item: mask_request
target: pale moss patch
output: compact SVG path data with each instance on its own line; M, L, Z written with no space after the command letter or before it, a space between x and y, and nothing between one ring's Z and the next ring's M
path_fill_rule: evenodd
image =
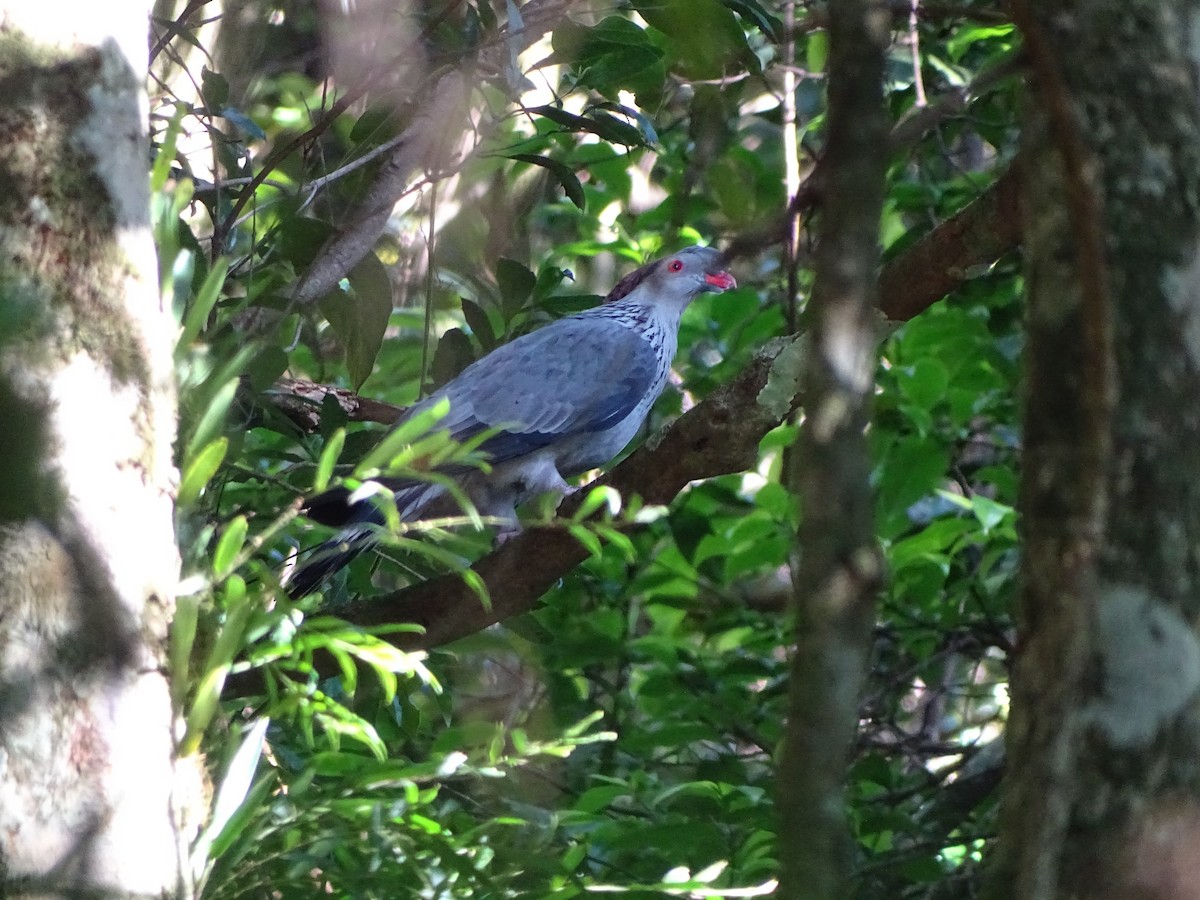
M787 416L791 409L795 398L800 392L804 369L804 358L808 342L801 338L780 338L766 345L763 354L775 354L766 383L757 396L756 402L770 413L772 417L781 420Z
M1190 624L1179 612L1140 586L1118 584L1104 587L1097 599L1096 639L1102 683L1096 697L1084 707L1084 722L1101 728L1113 748L1131 751L1150 744L1162 729L1171 724L1200 689L1200 644Z

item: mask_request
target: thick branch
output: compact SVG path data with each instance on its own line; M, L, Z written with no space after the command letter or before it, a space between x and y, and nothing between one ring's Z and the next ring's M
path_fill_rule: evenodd
M1004 171L994 184L971 204L922 238L884 266L880 278L881 309L890 321L902 322L912 318L971 278L977 268L989 265L1016 247L1019 239L1018 188L1020 160Z
M265 396L266 400L304 432L313 434L319 430L323 404L329 399L336 403L349 421L394 424L406 408L362 396L348 389L295 379L281 378Z

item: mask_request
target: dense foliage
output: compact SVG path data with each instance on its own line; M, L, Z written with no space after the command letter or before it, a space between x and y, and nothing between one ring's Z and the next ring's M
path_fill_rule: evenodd
M790 575L800 511L782 465L799 425L787 422L766 436L754 469L693 484L665 508L613 503L603 521L562 523L588 544L592 558L562 580L535 612L424 655L386 642L405 628L357 629L335 617L348 601L466 568L491 542L470 516L401 529L381 554L365 554L321 595L290 602L277 581L290 556L329 534L296 515L296 497L385 470L425 477L432 464L471 454L417 430L375 452L383 428L352 420L331 396L299 415L294 382L321 382L404 406L501 341L596 300L641 260L689 243L748 243L736 293L698 298L684 317L676 380L651 417L654 431L738 372L767 341L803 324L806 250L819 232L819 213L788 255L770 224L788 208L789 140L800 149L791 177L805 176L821 157L826 41L820 9L754 0L681 0L574 6L569 15L538 19L536 4L446 1L323 19L306 3L256 2L209 23L202 3L158 22L155 187L164 290L183 324L177 354L181 398L179 526L187 579L172 639L176 698L189 726L182 751L204 755L217 800L193 861L210 897L570 896L601 887L649 896L709 889L714 896L768 890L785 847L772 808L773 769L786 702ZM891 332L883 345L872 437L879 538L890 566L849 788L863 897L971 896L993 820L1015 566L1017 264L1007 258L976 272L959 292ZM886 257L895 257L982 192L1015 154L1014 30L993 5L897 9L886 99L897 123L882 232ZM372 249L314 303L296 296L328 241L376 213L361 200L397 150L428 141L436 164L416 167ZM333 653L339 678L314 669L318 652ZM451 103L446 72L465 76Z

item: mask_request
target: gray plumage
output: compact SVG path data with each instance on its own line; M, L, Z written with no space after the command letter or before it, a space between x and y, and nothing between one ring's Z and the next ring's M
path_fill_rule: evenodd
M451 410L437 425L462 442L491 429L500 429L479 447L491 464L490 472L472 471L455 476L479 512L516 527L516 506L541 493L570 493L566 479L610 462L631 441L664 388L676 349L680 316L699 292L728 290L737 283L724 269L721 254L713 248L691 247L642 267L622 280L600 306L552 323L493 350L405 414L401 421L447 399ZM312 591L326 575L343 566L366 547L382 518L374 505L339 489L311 499L305 508L312 519L349 529L319 549L292 580L288 591L295 597ZM445 494L444 488L430 483L390 483L402 519L414 520Z

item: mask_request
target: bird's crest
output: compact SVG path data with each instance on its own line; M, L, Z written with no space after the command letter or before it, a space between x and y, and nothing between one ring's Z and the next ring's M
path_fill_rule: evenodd
M623 277L610 291L604 298L604 303L612 303L622 300L636 289L650 274L655 267L657 263L649 263Z

